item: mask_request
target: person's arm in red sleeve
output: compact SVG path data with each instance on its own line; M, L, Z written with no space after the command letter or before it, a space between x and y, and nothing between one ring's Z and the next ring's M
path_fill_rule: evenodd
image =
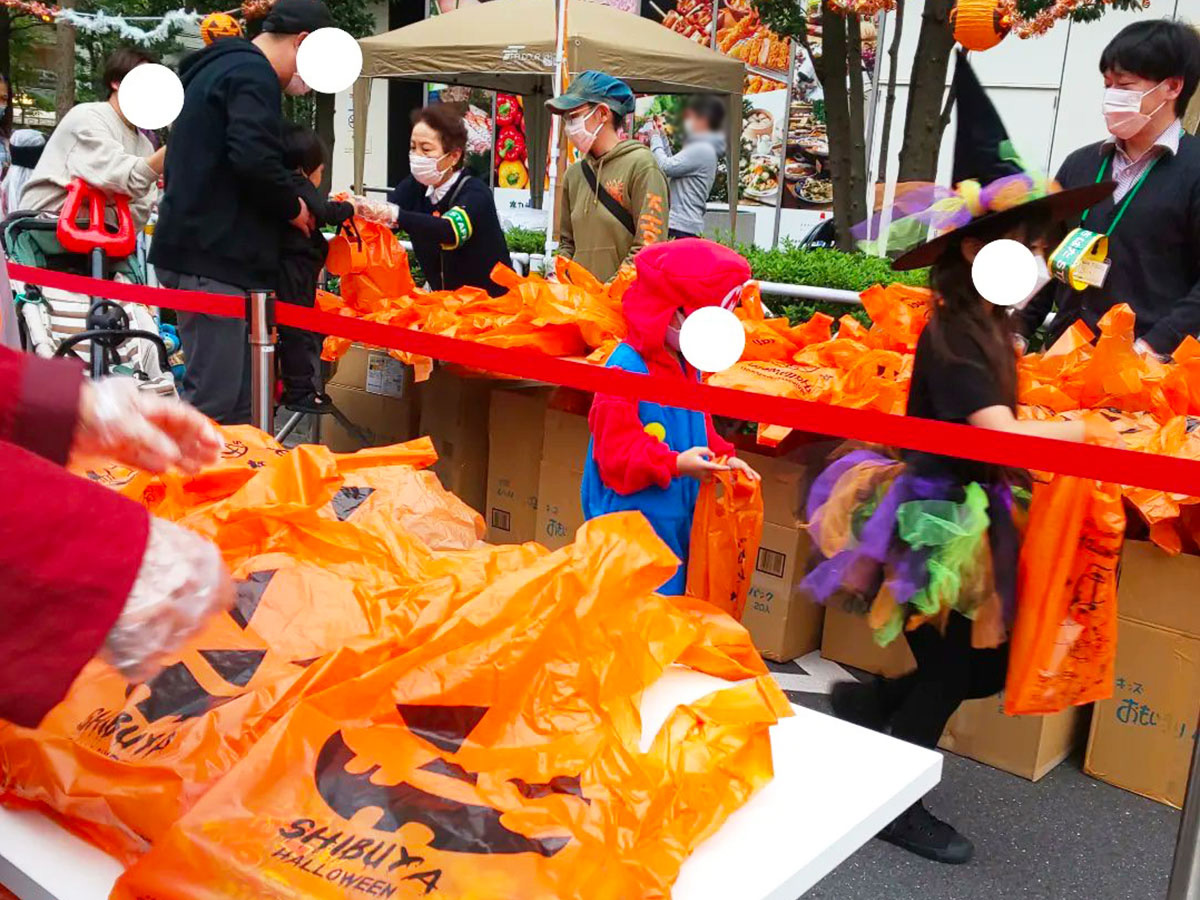
M0 718L32 728L61 700L84 665L98 653L121 613L137 576L148 540L149 515L141 506L105 488L74 475L43 458L10 443L0 442L0 494L6 498L0 513L0 601Z
M20 446L54 463L65 464L73 441L83 379L83 368L76 362L64 359L45 359L0 346L0 440Z
M673 477L678 475L677 454L665 443L646 432L638 416L636 403L628 399L606 395L596 395L589 416L589 426L593 439L593 453L602 480L607 487L621 495L629 495L653 486L667 487Z
M736 447L719 434L716 430L711 415L705 414L705 420L708 446L717 458L736 456Z

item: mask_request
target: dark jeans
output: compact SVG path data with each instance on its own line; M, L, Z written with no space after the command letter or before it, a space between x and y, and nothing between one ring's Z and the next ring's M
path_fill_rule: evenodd
M944 637L933 625L926 625L905 634L917 663L916 671L900 678L882 680L879 686L884 710L891 715L892 736L931 749L936 746L948 721L964 700L991 696L1003 690L1008 664L1008 644L992 649L978 649L971 646L971 621L957 613L951 613Z
M668 229L668 236L671 241L672 240L698 237L698 235L674 229Z
M277 347L280 373L284 390L283 400L284 404L310 398L315 394L320 394L323 390L320 356L322 347L322 336L305 330L280 326Z
M184 399L206 415L223 425L248 424L251 420L250 356L247 323L243 320L197 313L179 312L177 316L178 330L185 358L185 371L182 394ZM184 274L158 268L156 273L163 287L240 296L246 295L243 288L203 276Z

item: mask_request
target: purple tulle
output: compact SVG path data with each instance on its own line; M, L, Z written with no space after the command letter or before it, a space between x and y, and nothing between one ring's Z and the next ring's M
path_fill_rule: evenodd
M896 524L899 506L910 501L949 500L960 502L964 487L953 478L920 476L901 470L884 493L873 512L857 531L855 544L813 568L801 586L822 604L839 592L870 600L885 582L896 602L903 605L929 584L928 564L933 548L912 547L897 537ZM1001 598L1006 622L1013 623L1016 606L1016 576L1020 542L1012 518L1013 502L1010 484L1002 482L982 485L988 495L989 519L988 535L996 588ZM809 494L808 509L812 533L819 534L822 508L828 501L839 479L860 465L892 465L895 461L870 450L858 450L836 460L817 477Z

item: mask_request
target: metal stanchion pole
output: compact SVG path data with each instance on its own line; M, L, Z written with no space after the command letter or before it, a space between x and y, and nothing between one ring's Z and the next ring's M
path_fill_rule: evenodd
M1168 892L1168 900L1200 900L1200 740L1194 739L1191 769L1185 798Z
M251 356L251 390L252 424L269 434L273 434L273 405L275 336L273 298L270 290L257 289L249 291L247 301L247 318L249 326L249 340Z

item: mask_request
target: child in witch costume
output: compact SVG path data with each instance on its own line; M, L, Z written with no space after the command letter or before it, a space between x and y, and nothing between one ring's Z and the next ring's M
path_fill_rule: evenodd
M807 503L811 532L826 560L810 573L804 584L822 602L833 600L864 610L881 645L904 634L918 667L904 678L837 684L831 698L836 715L931 749L937 745L947 721L964 699L991 696L1003 688L1007 666L1007 634L1013 620L1020 535L1014 517L1020 515L1027 474L981 463L924 453L908 453L900 460L860 448L837 459L815 480ZM991 103L961 53L954 78L958 109L954 169L956 191L936 191L900 225L922 224L942 233L894 261L895 270L932 266L933 310L916 347L907 415L991 429L1075 441L1108 439L1101 419L1085 422L1029 422L1016 419L1016 352L1007 309L988 302L973 288L972 262L986 243L1003 238L1019 241L1041 254L1044 284L1044 237L1052 224L1076 215L1112 192L1111 182L1066 191L1023 170ZM947 863L965 863L974 852L971 842L917 803L884 829L879 837L927 858Z
M750 466L733 455L734 447L718 435L708 414L649 402L597 394L589 416L590 440L584 471L581 500L586 519L613 512L635 510L643 513L655 530L682 562L676 573L659 590L676 596L684 593L692 519L701 479L715 470L736 469L755 479L759 477ZM751 274L748 262L733 250L703 239L686 239L646 247L634 259L638 279L625 292L622 303L628 326L628 337L611 355L606 366L638 373L696 381L699 374L681 358L678 333L686 315L704 306L735 306Z

